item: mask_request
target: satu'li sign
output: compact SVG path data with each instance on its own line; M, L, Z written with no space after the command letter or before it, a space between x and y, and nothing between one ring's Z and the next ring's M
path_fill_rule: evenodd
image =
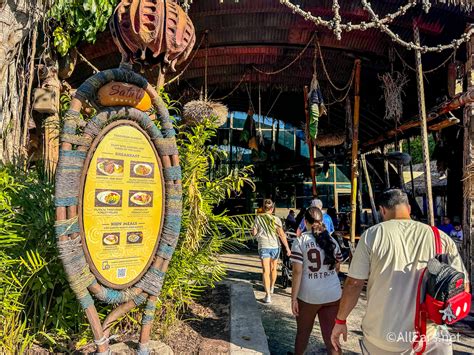
M123 65L118 69L106 70L91 77L79 87L64 118L64 125L61 136L61 148L56 180L56 230L59 252L71 286L84 309L90 323L99 352L108 352L108 340L111 324L134 307L145 304L140 339L140 353L146 353L157 300L163 283L164 276L176 245L180 230L182 201L181 172L174 130L167 109L155 90L145 79L133 72L129 66ZM92 296L100 301L118 305L101 324ZM86 124L80 117L80 111L84 101L98 108L98 113ZM159 128L144 110L147 99L152 103L159 119ZM108 92L104 101L104 87Z

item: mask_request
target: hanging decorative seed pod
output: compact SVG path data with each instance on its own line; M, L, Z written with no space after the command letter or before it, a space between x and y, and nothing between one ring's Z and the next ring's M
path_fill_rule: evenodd
M228 108L224 105L220 103L210 101L198 100L193 100L184 105L183 114L183 123L187 125L194 125L198 123L207 118L215 119L215 124L219 127L223 125L227 122L228 112Z
M175 65L187 59L195 43L195 32L194 27L189 17L178 4L172 1L158 0L122 0L116 8L110 23L110 28L114 41L121 53L125 62L138 62L144 65L152 66L161 64L163 73L168 68L175 72Z

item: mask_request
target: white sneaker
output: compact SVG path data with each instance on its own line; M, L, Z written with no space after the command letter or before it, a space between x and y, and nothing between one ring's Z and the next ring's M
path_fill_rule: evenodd
M274 292L274 287L271 287L270 292L270 294L273 294Z
M265 296L263 300L263 303L270 304L271 302L271 298L270 294L269 294Z

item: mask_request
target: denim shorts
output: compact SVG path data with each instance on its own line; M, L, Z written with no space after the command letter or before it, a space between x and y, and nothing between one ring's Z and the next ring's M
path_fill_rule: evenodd
M269 258L275 260L279 258L280 248L262 248L258 250L260 258L262 259Z

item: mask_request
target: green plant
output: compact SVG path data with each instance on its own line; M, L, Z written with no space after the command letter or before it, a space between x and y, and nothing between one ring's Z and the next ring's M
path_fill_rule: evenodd
M119 0L56 0L53 5L49 13L49 17L56 21L55 28L53 32L53 42L59 54L63 56L81 40L94 43L96 39L97 33L105 30L107 23L113 12L115 6Z
M25 170L10 166L2 166L0 172L0 349L8 353L21 353L35 341L47 346L54 346L61 349L60 342L82 331L83 314L68 286L62 266L58 260L55 242L54 223L55 214L53 200L53 185L44 172L42 166Z
M410 144L412 160L412 164L419 164L423 163L423 152L421 136L418 136L410 139ZM430 135L428 138L429 154L430 158L432 155L436 144L433 137ZM403 152L408 152L408 144L405 142L403 142L402 147Z
M178 137L178 144L180 151L180 159L183 172L183 215L181 232L178 244L169 267L160 299L161 333L166 334L167 327L177 319L180 310L202 291L213 286L225 276L225 268L218 258L221 253L232 249L240 244L244 237L245 230L250 228L254 218L248 216L229 216L226 212L220 213L215 213L215 207L232 194L240 194L245 185L254 186L251 179L252 167L247 167L233 170L229 175L210 177L209 173L218 158L222 158L226 153L210 145L210 140L216 136L217 129L211 120L207 119L197 125L185 130L183 126Z

